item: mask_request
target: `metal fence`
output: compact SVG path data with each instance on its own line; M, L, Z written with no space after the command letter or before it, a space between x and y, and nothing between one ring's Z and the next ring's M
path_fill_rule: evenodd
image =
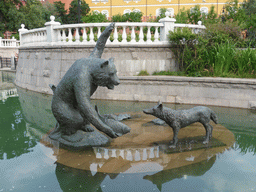
M11 68L11 57L0 57L0 67L3 68ZM15 56L14 61L15 68L16 70L17 63L17 59Z

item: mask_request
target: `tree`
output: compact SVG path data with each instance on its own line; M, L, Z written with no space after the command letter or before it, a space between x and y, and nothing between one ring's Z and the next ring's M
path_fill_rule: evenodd
M42 4L39 0L27 0L26 3L27 4L20 9L25 16L26 17L22 20L20 21L25 24L26 28L31 29L37 28L44 27L45 22L49 21L50 16L52 13L44 6Z
M142 12L134 11L133 12L127 13L123 15L124 19L125 22L129 21L130 22L142 22L142 18L143 14Z
M188 22L187 11L186 13L184 6L183 9L179 11L177 15L175 16L176 22L177 23L182 23L187 24Z
M207 18L205 19L205 23L214 24L214 23L218 23L220 21L218 17L218 15L215 11L214 8L215 10L214 6L211 6L209 13L207 14Z
M9 31L17 31L17 29L21 26L17 26L20 24L17 21L20 19L24 18L23 14L20 12L19 8L23 7L22 6L22 3L18 0L1 0L0 3L0 33L3 33L8 30Z
M70 5L69 10L68 19L68 23L78 23L78 0L73 0ZM84 0L80 0L80 16L82 17L86 16L89 12L90 10L89 6Z
M204 20L206 15L201 13L200 9L200 5L196 5L196 6L191 9L192 10L187 10L187 15L189 23L193 24L197 24L199 20L200 21Z
M65 3L63 3L60 1L55 1L54 4L56 15L55 14L56 20L57 21L58 21L62 23L63 24L67 24L67 10L65 10Z
M126 21L133 22L142 22L142 18L143 14L142 12L133 11L133 12L122 14L124 15L118 14L113 16L112 18L112 22L128 22Z
M243 25L246 19L245 8L244 10L243 6L240 6L238 0L230 0L232 1L228 1L225 6L225 12L223 16L224 17L224 21L229 20L233 21L234 22L238 22L239 25Z
M107 20L106 15L95 11L91 12L93 13L90 13L82 18L82 21L85 23L95 23L108 22L108 18Z

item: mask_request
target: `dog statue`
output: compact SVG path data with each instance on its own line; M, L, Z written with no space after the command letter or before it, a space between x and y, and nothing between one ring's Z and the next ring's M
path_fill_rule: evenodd
M206 137L204 141L203 140L203 144L207 144L211 138L212 136L212 132L213 128L210 124L210 120L211 120L216 124L218 123L218 119L217 116L214 111L207 107L201 106L196 107L186 110L174 110L169 108L163 107L163 105L160 101L157 105L152 108L142 110L145 114L149 114L159 118L165 121L173 130L173 141L171 146L168 147L173 148L175 148L178 141L178 133L180 129L185 127L191 124L196 122L200 122L204 127L206 131Z

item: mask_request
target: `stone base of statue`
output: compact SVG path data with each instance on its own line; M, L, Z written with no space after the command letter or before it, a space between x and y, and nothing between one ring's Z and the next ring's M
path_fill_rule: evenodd
M64 147L72 148L76 149L90 147L100 146L104 146L108 144L112 139L105 135L95 130L96 131L90 132L85 132L81 130L78 130L75 134L69 135L62 135L58 132L52 133L49 135L49 138L53 140L58 141L60 145L61 145Z
M55 129L49 134L49 138L53 140L58 141L60 145L67 148L80 149L80 148L105 146L109 144L112 140L111 138L100 132L95 129L89 125L88 124L87 129L93 131L91 132L86 132L82 130L75 131L77 132L75 133L70 135L66 135L62 133L58 123L57 122ZM121 136L130 132L131 128L119 121L132 118L129 114L122 114L116 115L112 114L100 115L98 111L97 106L95 106L97 112L101 121L110 126L113 131L120 136Z

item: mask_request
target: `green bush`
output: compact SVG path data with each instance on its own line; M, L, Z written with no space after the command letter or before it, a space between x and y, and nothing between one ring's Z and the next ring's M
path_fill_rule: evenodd
M82 21L85 23L97 23L108 22L108 21L105 14L99 13L95 11L91 12L93 13L90 13L82 18Z
M142 12L129 12L131 13L122 14L124 15L118 14L113 16L112 18L112 22L128 22L126 21L131 22L142 22L142 18L143 14Z
M182 28L184 29L178 28L176 31L172 32L170 32L169 37L169 39L173 47L172 50L174 53L179 64L179 69L182 71L187 70L188 66L189 67L191 59L196 56L196 42L197 35L192 33L191 29L187 28Z
M138 76L148 76L150 74L145 70L143 70L139 72Z
M179 11L177 15L175 15L176 23L180 23L187 24L188 22L188 18L187 13L184 7L183 8L183 9Z
M239 27L234 23L226 22L226 24L214 24L210 25L204 33L196 34L192 33L191 29L185 28L170 33L169 38L172 45L171 48L179 65L180 71L188 76L208 76L231 77L256 77L256 50L252 50L249 48L242 50L237 48L245 45L245 41L240 38Z

